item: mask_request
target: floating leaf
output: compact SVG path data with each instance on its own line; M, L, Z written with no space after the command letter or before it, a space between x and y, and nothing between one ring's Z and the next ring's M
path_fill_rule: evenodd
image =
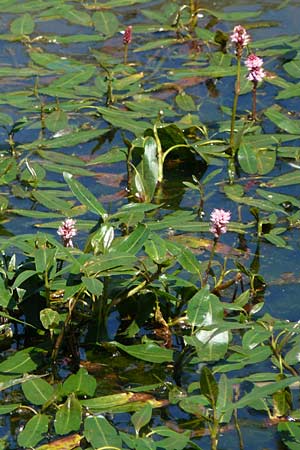
M107 214L104 208L100 202L96 199L89 189L88 189L79 182L72 177L72 175L68 173L64 173L64 178L69 186L73 193L80 202L88 208L88 210L93 212L98 215L104 219L107 219Z
M71 394L66 401L58 410L56 414L54 424L56 433L61 435L70 433L71 431L75 431L79 430L81 422L81 406L79 402L76 398L74 394Z
M35 25L34 21L29 13L27 13L20 17L19 17L12 22L10 28L11 32L16 35L29 35L34 31Z
M66 437L49 442L47 444L37 447L36 446L36 450L72 450L78 447L79 447L82 437L78 434L74 434Z
M22 384L22 389L25 396L27 400L31 403L35 405L42 405L48 401L52 396L54 391L52 386L44 380L37 378L38 379L29 380Z
M63 384L63 388L62 392L66 395L68 395L72 393L76 393L78 395L84 395L93 396L96 388L96 380L93 376L89 375L85 368L80 368L76 374L71 375L65 380Z
M115 428L109 423L105 417L99 417L87 417L84 423L84 435L88 442L93 445L93 448L122 448L122 441Z
M298 120L288 118L287 116L280 112L280 108L276 105L273 105L273 106L264 111L264 114L273 122L280 128L287 132L287 133L294 134L299 134L300 132L300 121Z
M127 346L114 341L113 344L133 357L146 361L160 364L165 362L169 362L173 360L173 351L159 346L153 342L146 342L145 344L141 344L131 345Z
M109 11L98 11L93 14L92 19L94 23L95 30L106 36L110 36L114 35L117 31L119 27L119 23L117 18L115 14L113 12Z
M49 417L44 414L36 414L26 423L25 427L19 434L17 439L19 446L28 448L30 447L34 447L43 439L45 434L48 430Z
M146 403L144 407L132 415L131 420L134 426L137 435L138 435L142 427L143 427L148 424L151 419L152 415L152 408L150 404Z

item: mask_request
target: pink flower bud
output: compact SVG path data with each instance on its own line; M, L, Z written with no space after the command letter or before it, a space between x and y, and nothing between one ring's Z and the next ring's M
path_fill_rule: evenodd
M77 234L77 229L75 228L76 220L69 218L63 221L61 226L58 228L57 233L62 238L64 246L67 247L73 247L73 245L72 238L76 236Z
M132 26L128 26L125 30L124 32L123 39L123 44L126 45L130 44L132 40Z
M248 73L247 78L248 80L256 83L262 80L266 75L264 70L262 66L263 66L263 59L259 57L252 53L248 57L245 63L248 69Z
M230 37L232 43L235 43L237 48L238 47L241 48L247 46L251 40L251 38L249 34L247 33L245 28L240 25L238 25L234 27L233 32Z
M216 238L219 238L221 234L223 234L227 232L227 225L230 221L231 217L231 213L230 211L226 211L222 209L214 209L212 212L210 217L211 223L210 231L213 233Z

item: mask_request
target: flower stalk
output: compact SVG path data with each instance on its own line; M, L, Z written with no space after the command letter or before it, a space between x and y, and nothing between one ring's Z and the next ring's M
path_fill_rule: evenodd
M231 117L230 134L230 155L228 169L229 179L230 183L233 183L235 174L235 158L236 154L235 135L235 124L238 101L239 96L240 92L241 70L241 59L243 54L243 50L249 43L251 38L246 31L246 29L240 25L234 27L232 35L230 37L231 43L235 45L235 52L237 59L237 72L235 86L234 97Z

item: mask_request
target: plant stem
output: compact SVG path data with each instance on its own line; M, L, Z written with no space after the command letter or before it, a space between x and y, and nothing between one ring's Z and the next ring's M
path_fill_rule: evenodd
M163 179L163 172L164 156L162 148L160 139L158 135L157 128L157 124L155 124L153 128L154 137L156 142L157 150L158 173L158 175L157 179L158 183L162 183Z
M238 103L238 99L240 92L240 88L241 66L241 55L239 51L237 54L237 74L236 78L234 98L233 103L231 119L230 134L230 156L228 170L229 177L229 181L232 185L235 175L235 161L236 149L234 136L235 134L235 124L237 108Z
M257 117L256 116L256 99L257 85L257 81L253 81L252 96L252 120L255 121L256 121Z
M128 57L128 45L126 42L124 45L124 65L127 65Z
M207 267L205 276L203 281L203 285L202 288L206 286L208 279L209 273L211 266L212 262L216 249L216 248L218 241L218 237L215 237L213 242L213 246L211 251L210 256Z

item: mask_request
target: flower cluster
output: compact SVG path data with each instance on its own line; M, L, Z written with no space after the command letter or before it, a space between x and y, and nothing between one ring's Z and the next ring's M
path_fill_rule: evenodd
M130 44L132 40L132 26L128 26L125 30L123 36L123 44L126 45Z
M211 231L217 239L218 238L219 238L221 234L223 234L227 232L227 225L230 221L231 217L231 213L230 211L226 211L222 209L217 209L217 208L212 211L210 218L211 222L210 232Z
M72 238L76 236L77 234L77 229L75 228L76 220L69 218L63 221L61 226L58 228L57 233L62 238L64 246L67 247L74 247L73 244Z
M247 67L249 72L247 76L248 80L253 82L256 83L262 80L265 76L266 75L264 70L262 66L263 66L263 59L257 56L253 53L248 56L248 57L245 63Z
M243 26L239 25L238 25L234 27L232 35L230 36L231 42L236 44L237 47L242 47L240 48L247 46L251 40L250 36L246 31L246 30Z

